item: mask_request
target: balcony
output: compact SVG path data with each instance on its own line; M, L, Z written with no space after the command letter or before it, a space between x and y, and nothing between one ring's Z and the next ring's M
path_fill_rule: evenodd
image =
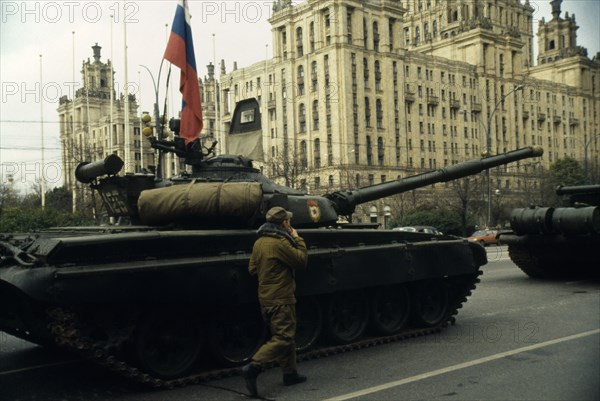
M428 95L427 98L427 104L433 106L437 106L439 103L439 97L437 96L432 95Z
M405 90L405 94L404 92L405 97L405 101L408 102L413 103L415 100L415 92L413 91Z
M276 101L274 100L269 100L267 104L269 110L270 109L275 109L276 107Z
M553 118L553 123L556 124L560 124L562 121L562 117L558 115L554 115Z
M544 113L538 113L537 118L538 121L541 122L545 121L546 119L546 114Z
M579 125L579 119L575 118L570 118L569 121L569 125L571 126L575 126Z
M450 108L455 109L460 109L461 105L461 104L460 100L451 99L449 102Z
M522 117L524 120L529 118L529 112L530 111L524 110L522 112Z
M482 103L472 102L471 105L471 111L475 113L480 113L482 110Z

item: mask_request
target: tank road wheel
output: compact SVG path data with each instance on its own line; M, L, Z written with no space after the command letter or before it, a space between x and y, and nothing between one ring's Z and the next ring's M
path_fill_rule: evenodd
M178 313L174 311L159 310L149 313L143 320L136 337L135 351L141 368L151 375L164 379L171 379L184 376L196 362L202 350L205 336L201 324L192 313Z
M359 338L364 334L369 318L369 307L368 300L363 291L350 291L332 295L326 304L324 328L329 339L336 343L341 344L351 343Z
M218 364L226 366L234 366L243 364L249 361L252 356L262 344L264 342L266 333L266 326L260 314L258 305L244 305L222 310L220 318L214 321L211 329L210 340L211 353Z
M320 306L317 300L313 298L301 298L296 305L297 325L295 340L297 352L302 352L311 348L315 343L321 333L323 318Z
M448 287L444 281L440 280L426 280L426 281L415 283L413 295L414 306L413 310L416 323L420 326L429 327L435 326L443 322L446 317L449 307Z
M384 335L392 335L401 331L407 323L410 313L410 294L406 286L402 285L388 286L381 288L377 288L373 293L371 300L371 319L370 321L371 327L377 334Z

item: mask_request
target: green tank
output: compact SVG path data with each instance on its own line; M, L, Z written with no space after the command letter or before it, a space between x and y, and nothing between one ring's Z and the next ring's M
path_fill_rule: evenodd
M514 263L531 278L600 278L598 250L600 246L600 185L581 185L579 186L560 186L555 190L558 195L568 197L569 207L544 207L536 206L514 209L511 214L510 220L512 232L501 232L498 237L502 243L508 245L509 254Z
M442 328L453 319L477 283L487 256L481 246L458 237L377 229L377 225L338 223L341 216L350 216L357 205L410 190L479 173L485 169L542 154L540 149L527 148L483 159L470 161L397 181L318 196L278 185L261 174L248 158L235 155L214 155L214 146L203 149L197 141L185 146L177 136L175 141L151 139L152 146L160 152L173 152L192 167L189 173L167 179L144 174L118 175L123 162L113 154L101 162L83 163L77 168L76 177L99 193L110 216L123 224L105 226L56 228L30 233L0 234L0 330L35 343L57 344L77 351L118 373L140 381L161 385L193 381L216 370L245 363L263 341L266 334L257 303L257 282L246 272L251 249L268 208L279 205L295 213L292 222L309 246L308 269L297 272L298 326L296 341L300 353L336 344L360 344L368 338L383 341L408 335L423 335ZM261 132L258 101L240 101L232 117L230 140L237 135L248 137Z

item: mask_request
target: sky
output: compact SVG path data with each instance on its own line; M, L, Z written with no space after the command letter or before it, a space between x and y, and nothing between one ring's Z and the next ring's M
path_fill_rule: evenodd
M103 48L101 61L113 60L118 94L122 90L125 80L124 74L125 54L124 36L126 26L129 91L140 91L142 111L151 111L155 96L151 75L142 65L148 68L157 80L160 65L177 4L176 0L125 1L121 0L75 1L12 1L0 0L0 183L6 184L10 174L13 178L15 187L24 193L32 190L32 184L44 173L48 188L62 185L59 132L57 107L59 98L64 95L72 98L74 69L76 86L81 83L81 63L89 58L93 60L91 47L96 43ZM269 21L273 0L214 1L189 0L194 44L199 77L207 75L206 64L224 59L227 71L231 71L234 61L242 68L272 56L272 41ZM587 48L590 58L600 50L600 0L564 0L561 9L575 15L579 27L578 44ZM543 17L548 21L551 17L550 0L530 0L534 13L534 33L537 32L537 21ZM181 104L179 93L175 89L169 96L172 104ZM175 67L171 86L177 87L179 74ZM164 72L160 88L160 99L164 98ZM42 166L42 136L44 140L44 165Z

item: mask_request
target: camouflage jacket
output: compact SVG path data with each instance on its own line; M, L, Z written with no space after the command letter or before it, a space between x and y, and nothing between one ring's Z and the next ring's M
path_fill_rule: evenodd
M266 223L258 229L259 239L255 242L248 267L250 274L258 276L258 297L262 306L272 306L286 304L292 304L296 303L295 294L296 285L295 280L295 269L307 267L307 249L304 239L298 237L294 239L277 225Z

